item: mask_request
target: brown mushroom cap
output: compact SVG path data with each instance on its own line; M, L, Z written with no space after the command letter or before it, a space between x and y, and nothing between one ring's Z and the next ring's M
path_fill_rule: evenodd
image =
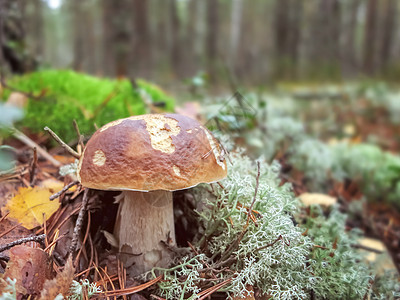
M185 116L176 114L148 114L117 120L109 123L98 129L88 142L80 159L77 174L82 185L89 188L105 190L135 190L140 191L163 190L173 191L192 187L200 183L214 182L226 177L227 171L226 161L222 159L222 149L218 142L207 129L195 120Z

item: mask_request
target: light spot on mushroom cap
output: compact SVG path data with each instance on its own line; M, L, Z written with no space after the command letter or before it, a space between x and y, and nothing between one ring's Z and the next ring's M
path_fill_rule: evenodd
M99 150L96 150L93 157L93 164L97 165L98 166L103 166L105 164L106 158L106 157L103 151Z
M205 133L209 141L212 152L218 165L222 167L223 170L225 170L225 166L224 162L220 160L220 155L219 148L220 148L216 141L207 129L201 127Z
M124 119L118 119L120 120L116 120L109 123L103 126L100 130L100 132L102 132L106 130L111 127L118 125L124 121Z
M187 130L185 131L190 134L191 132L192 134L192 129Z
M178 125L178 121L172 118L166 117L163 115L145 115L138 119L138 116L129 118L134 120L143 119L146 123L146 128L150 135L151 143L152 147L156 150L161 151L165 153L173 153L175 150L175 146L172 142L172 136L178 135L180 131L180 127Z
M173 168L174 172L177 176L181 176L181 171L179 167L175 165L173 165Z

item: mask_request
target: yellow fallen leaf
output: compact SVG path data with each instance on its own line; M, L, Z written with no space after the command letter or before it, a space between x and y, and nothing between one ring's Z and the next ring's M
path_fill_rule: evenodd
M41 225L50 218L53 213L59 208L60 204L58 200L50 201L49 196L63 188L63 182L52 181L44 184L44 186L37 186L33 188L30 187L26 188L19 188L17 194L7 202L6 206L1 209L3 215L9 212L8 218L14 219L28 229L32 229L37 226Z
M328 195L316 193L304 193L300 195L299 196L300 200L302 201L304 205L309 206L313 204L317 204L328 207L333 205L337 203L337 199Z

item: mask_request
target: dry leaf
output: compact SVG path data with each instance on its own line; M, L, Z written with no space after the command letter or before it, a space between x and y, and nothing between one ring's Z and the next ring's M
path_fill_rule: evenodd
M44 284L39 300L55 299L57 295L62 294L64 297L68 295L74 276L75 269L74 269L71 256L69 257L63 271L58 274L55 278L51 280L47 280Z
M58 201L50 201L49 198L52 194L62 189L64 185L62 182L51 180L47 180L40 186L24 188L20 188L15 196L7 202L6 206L1 209L3 215L9 212L8 219L14 219L23 226L28 229L32 229L42 224L59 208L60 204Z
M31 295L38 296L43 288L45 281L52 278L52 271L50 261L48 254L41 249L37 248L33 248L23 245L13 247L9 252L10 254L10 261L8 262L6 270L4 274L4 279L10 278L11 279L16 279L16 289L18 294L23 295Z
M298 196L304 205L309 206L314 204L318 204L322 206L331 206L337 203L337 199L328 195L316 193L304 193Z

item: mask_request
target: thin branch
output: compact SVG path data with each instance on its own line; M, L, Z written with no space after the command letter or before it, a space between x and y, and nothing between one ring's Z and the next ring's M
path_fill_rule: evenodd
M80 181L74 181L70 183L63 188L63 189L56 193L52 195L51 195L49 199L52 200L53 200L59 197L60 196L72 187L80 183L78 182Z
M77 218L73 234L73 236L69 251L71 255L75 252L79 234L80 233L84 217L84 215L87 209L88 199L88 193L89 189L85 189L82 202L82 205Z
M74 118L73 123L73 125L77 134L78 140L78 153L80 156L84 147L84 145L83 141L84 137L80 132L78 124ZM80 146L80 150L79 148Z
M58 161L50 155L47 151L42 148L36 143L24 134L15 128L11 128L12 135L20 141L26 145L32 148L36 148L39 155L53 164L54 166L59 167L62 165L61 162Z
M379 254L381 254L384 252L381 250L370 247L360 244L352 244L351 246L354 248L358 249L362 249L367 251L372 252Z
M33 149L33 156L31 164L29 173L30 177L30 186L33 188L36 177L35 175L36 171L38 158L37 155L37 149L35 146Z
M12 242L5 245L0 246L0 253L13 247L27 242L33 242L31 241L42 243L46 236L47 235L43 234L42 235L23 238L17 240Z
M258 248L251 252L255 252L272 246L280 240L282 239L282 237L280 234L277 239L275 239L272 243L262 246Z
M64 149L70 154L76 158L79 159L80 157L80 155L68 145L59 138L50 128L46 126L44 129L44 130L49 132L49 133L61 146Z

